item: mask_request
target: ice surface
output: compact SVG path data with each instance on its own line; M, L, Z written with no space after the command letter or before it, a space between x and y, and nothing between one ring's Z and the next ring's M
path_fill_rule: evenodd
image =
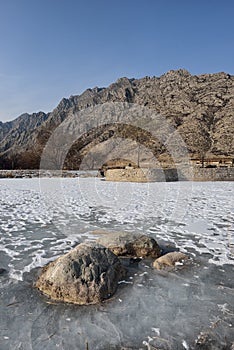
M231 341L234 306L233 273L234 267L233 182L198 183L184 182L139 184L123 183L108 183L95 178L55 179L33 179L1 179L0 184L0 267L7 270L8 274L0 275L0 293L1 299L0 310L0 349L34 349L79 349L83 350L88 342L90 350L104 350L119 345L146 349L151 344L163 349L193 349L194 342L201 332L212 329L213 335L219 341ZM120 283L118 291L114 298L98 306L81 307L52 303L38 293L32 286L38 272L38 268L70 249L79 242L96 238L91 232L96 229L125 230L131 232L146 233L155 238L164 250L177 248L193 257L193 264L188 268L169 273L153 271L150 262L140 262L139 267L129 266L130 272L128 278Z

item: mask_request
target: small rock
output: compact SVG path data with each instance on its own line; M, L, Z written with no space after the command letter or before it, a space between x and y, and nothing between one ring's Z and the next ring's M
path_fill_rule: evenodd
M109 249L116 255L120 256L141 257L149 257L156 258L160 256L160 248L155 240L147 235L141 235L124 232L109 232L108 234L104 235L96 241Z
M201 332L196 340L194 349L197 350L224 350L228 349L227 344L221 344L220 342L215 336L212 332ZM232 349L233 348L229 349L232 350Z
M158 270L176 266L177 263L180 263L186 260L188 260L188 256L180 252L170 252L160 257L154 261L153 266L154 268L158 269Z
M53 299L78 304L94 304L110 297L114 294L117 288L119 280L124 276L124 269L119 259L108 249L100 245L82 243L68 253L45 266L39 278L36 283L36 287L45 294L49 296Z
M0 275L4 274L6 271L6 269L2 268L0 268Z

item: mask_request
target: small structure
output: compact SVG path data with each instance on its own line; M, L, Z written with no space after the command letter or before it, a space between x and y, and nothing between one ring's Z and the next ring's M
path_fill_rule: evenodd
M178 174L176 168L158 168L144 167L140 167L134 162L124 159L115 159L107 162L100 168L98 173L100 177L105 178L106 181L123 182L153 182L178 181Z
M234 167L234 159L231 157L221 157L209 156L204 159L198 158L192 158L191 161L192 165L195 166L206 168L223 168Z
M138 167L134 162L124 159L123 159L117 158L119 159L114 159L109 161L102 165L98 172L100 177L105 177L108 170L125 169L137 169Z

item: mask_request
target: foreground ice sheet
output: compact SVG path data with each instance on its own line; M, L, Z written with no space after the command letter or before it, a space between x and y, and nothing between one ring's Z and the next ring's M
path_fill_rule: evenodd
M7 273L0 275L1 290L0 288L0 349L70 349L85 349L87 342L90 350L103 350L119 345L145 349L151 344L166 349L192 349L199 334L208 330L219 343L231 343L233 334L234 292L233 286L234 254L233 195L234 191L233 182L199 183L186 182L141 184L121 183L108 183L95 178L79 179L66 179L8 179L0 181L1 202L0 211L0 268L5 268ZM138 266L129 266L130 273L127 279L121 283L118 291L114 298L98 306L81 307L50 303L32 287L40 266L71 249L77 242L96 239L90 232L99 228L147 233L156 239L163 249L179 248L193 258L193 264L188 268L170 273L160 273L152 270L150 262L142 262Z

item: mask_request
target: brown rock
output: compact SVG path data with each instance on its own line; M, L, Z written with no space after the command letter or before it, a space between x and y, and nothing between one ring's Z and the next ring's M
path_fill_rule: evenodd
M124 270L117 256L116 256L108 249L100 245L88 244L84 243L80 244L68 253L52 262L45 267L36 283L36 287L45 294L53 299L78 304L94 304L99 302L112 296L116 291L119 279L123 276Z
M155 260L153 264L153 267L159 270L161 269L170 268L176 266L176 263L180 263L186 260L188 260L188 256L180 252L171 252L169 253L168 253Z
M160 248L157 243L154 239L147 235L141 235L124 232L111 232L108 234L104 235L96 241L111 250L115 254L119 256L144 257L150 257L155 258L160 256Z

